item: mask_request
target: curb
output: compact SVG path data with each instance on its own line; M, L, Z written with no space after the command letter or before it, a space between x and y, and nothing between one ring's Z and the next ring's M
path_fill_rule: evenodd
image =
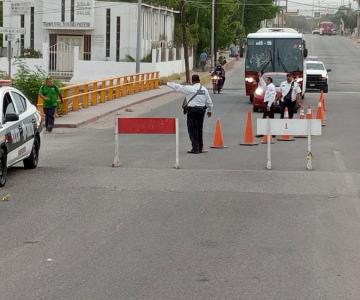
M86 120L80 121L79 122L75 124L71 123L67 124L66 123L62 124L55 124L54 128L76 128L82 125L83 125L97 121L99 119L114 113L120 110L130 107L134 105L140 104L154 99L160 97L170 94L175 93L174 91L168 91L160 94L149 97L126 105L121 106L101 114L94 117L92 117Z

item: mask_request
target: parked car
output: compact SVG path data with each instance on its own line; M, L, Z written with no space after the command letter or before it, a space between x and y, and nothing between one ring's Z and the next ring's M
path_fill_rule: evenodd
M7 177L7 169L12 166L22 161L25 168L30 169L36 168L38 164L41 134L42 130L42 121L41 116L36 107L18 90L9 86L4 86L0 88L0 110L1 108L0 122L0 187L5 185Z
M332 69L326 69L326 68L323 62L318 60L307 60L305 64L306 80L306 90L309 91L316 90L314 91L320 90L324 91L326 94L328 91L328 72L332 71L330 70Z
M320 29L314 29L312 32L313 35L317 35L316 34L320 35Z
M264 96L265 92L263 88L259 85L255 91L253 101L253 111L255 112L259 111L263 111L264 101ZM275 85L277 93L280 93L280 84L284 81L286 81L287 77L286 78L287 73L281 72L270 72L262 74L264 79L267 77L272 77L274 85ZM275 106L275 110L279 112L280 108L279 106L276 102Z

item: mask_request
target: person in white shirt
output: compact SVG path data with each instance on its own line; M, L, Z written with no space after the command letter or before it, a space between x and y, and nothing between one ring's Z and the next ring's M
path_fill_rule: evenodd
M294 79L293 75L290 73L288 74L287 75L287 80L281 83L280 87L281 93L280 110L282 120L284 117L285 109L287 106L289 114L289 118L292 119L294 114L297 103L300 104L301 90L300 86L298 84Z
M178 92L184 93L188 104L187 115L187 123L188 131L192 146L192 149L187 153L197 154L205 152L204 150L203 135L203 126L205 114L207 109L207 116L210 118L212 114L213 103L211 99L210 95L207 89L200 84L200 80L199 75L195 74L192 77L192 85L183 85L172 82L167 83L167 87L168 86Z
M265 80L260 72L259 75L259 85L263 88L265 92L264 97L264 105L263 112L264 110L263 118L269 117L269 118L273 119L274 117L274 112L275 108L274 107L276 96L276 88L271 77L266 77L266 79Z

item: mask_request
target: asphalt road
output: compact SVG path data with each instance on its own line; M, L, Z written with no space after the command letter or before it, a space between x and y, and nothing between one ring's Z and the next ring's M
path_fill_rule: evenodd
M175 142L173 136L120 136L120 157L124 167L115 169L110 167L113 159L114 141L111 117L77 129L56 129L53 134L44 135L39 169L29 171L19 168L10 169L7 186L0 191L2 195L11 193L10 201L0 203L0 299L259 299L360 299L360 205L359 201L360 167L359 109L360 49L358 45L342 37L307 36L310 55L318 55L332 71L328 99L327 125L321 137L314 138L314 171L306 172L306 140L285 143L277 142L273 147L273 171L265 170L266 146L242 147L238 145L243 135L246 111L251 107L243 91L243 65L240 61L228 77L224 94L214 96L215 109L213 118L206 121L206 142L211 145L215 120L221 118L227 150L213 150L201 155L186 155L189 143L179 97L162 99L136 106L124 115L179 116L181 125L181 170L174 170ZM315 106L320 94L307 94L304 102Z

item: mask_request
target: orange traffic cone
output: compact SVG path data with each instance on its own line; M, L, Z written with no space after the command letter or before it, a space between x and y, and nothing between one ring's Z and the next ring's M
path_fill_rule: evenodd
M290 135L282 135L281 137L276 140L280 141L294 141L295 139ZM284 118L287 119L289 119L289 116L288 109L286 106L285 111Z
M300 109L300 119L305 119L305 116L304 109L302 106ZM297 136L294 137L298 138L307 138L307 136L301 135Z
M319 101L318 105L317 116L316 114L316 119L320 119L323 127L324 125L325 127L324 112L321 101Z
M326 100L325 93L322 91L321 90L320 100L322 103L322 104L324 111L327 111L326 104L326 102L325 104Z
M246 127L244 135L244 142L239 145L242 145L247 146L251 146L258 145L255 140L254 137L252 125L252 114L250 109L247 114L247 120Z
M215 132L214 136L213 145L212 144L211 148L221 149L226 148L228 147L224 146L224 142L222 130L221 122L219 119L216 121Z
M312 110L311 106L309 104L307 112L306 119L313 119Z

